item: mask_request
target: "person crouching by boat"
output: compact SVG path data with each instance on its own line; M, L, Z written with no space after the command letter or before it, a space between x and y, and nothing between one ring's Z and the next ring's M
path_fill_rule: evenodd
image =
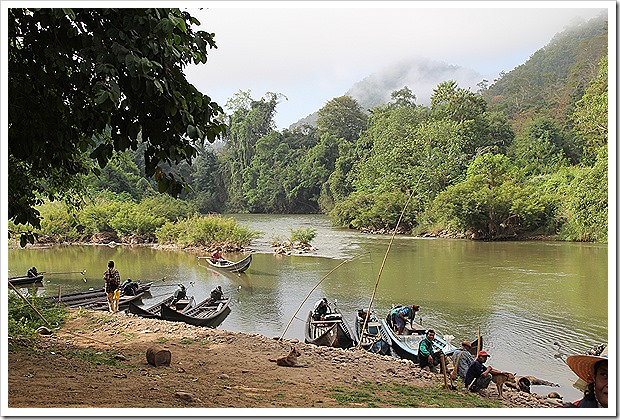
M32 266L27 272L27 276L30 278L33 278L38 276L38 272L36 268L36 267Z
M327 298L323 298L316 302L313 309L313 313L312 317L314 321L324 320L327 314L331 313L331 309L328 303Z
M435 335L435 331L431 329L427 330L425 338L421 341L418 347L418 356L420 368L427 370L429 370L434 373L438 373L437 367L440 363L441 351L433 353L433 342Z
M490 356L485 350L479 351L476 359L470 365L465 376L465 384L470 391L477 392L488 387L492 379L492 373L502 373L488 365L488 367L484 365Z
M416 305L408 305L404 306L399 306L391 310L389 314L391 318L393 327L395 327L398 334L402 334L407 321L408 319L411 323L415 317L415 313L419 310L420 307Z
M211 255L211 260L213 263L217 263L218 261L223 260L223 257L221 253L221 248L218 247Z
M108 265L108 270L104 271L105 290L107 297L110 312L114 313L118 312L118 304L120 297L120 274L118 270L114 268L114 262L109 260Z
M583 398L572 403L565 404L564 407L579 408L608 408L608 355L597 356L589 355L574 355L568 357L566 362L573 372L580 378L587 383Z

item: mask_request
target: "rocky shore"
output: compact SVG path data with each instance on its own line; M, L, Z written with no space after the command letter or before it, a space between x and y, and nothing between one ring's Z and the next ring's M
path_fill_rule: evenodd
M34 346L9 340L8 364L8 408L29 407L93 408L97 407L208 408L318 408L417 407L421 408L466 407L549 408L559 406L559 400L506 388L502 399L493 385L481 394L473 394L463 389L458 381L452 389L444 387L444 375L424 371L410 361L370 353L363 350L346 350L313 346L293 340L280 340L259 335L201 328L181 323L146 319L129 314L74 310L67 323ZM153 367L146 362L146 351L153 347L170 351L171 361L169 366ZM301 367L279 367L273 360L286 355L293 346L301 353L298 360ZM108 397L110 388L114 389L113 398Z

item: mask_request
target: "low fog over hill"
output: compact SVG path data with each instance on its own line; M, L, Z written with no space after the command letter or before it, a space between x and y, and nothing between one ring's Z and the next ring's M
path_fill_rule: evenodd
M416 103L430 106L430 98L435 87L442 82L449 80L455 80L462 88L469 88L473 91L478 90L477 85L484 77L474 70L439 62L418 59L404 61L372 74L355 84L346 92L342 94L350 96L357 100L362 108L366 110L389 101L391 93L407 85L416 96ZM317 111L291 125L291 129L302 124L316 125ZM333 95L337 97L342 95Z

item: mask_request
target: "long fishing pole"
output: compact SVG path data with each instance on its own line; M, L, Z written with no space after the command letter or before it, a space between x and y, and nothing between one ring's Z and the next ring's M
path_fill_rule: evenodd
M287 325L285 329L278 339L278 341L281 341L286 333L290 325L303 305L307 300L312 293L321 283L324 280L332 273L337 269L343 265L360 257L358 256L351 259L343 261L331 270L314 286L303 300L291 318Z
M362 330L361 330L359 342L357 348L361 348L362 339L363 339L365 330L366 330L371 311L372 304L374 300L380 279L390 250L396 235L399 226L404 216L404 214L425 172L424 170L419 178L406 203L402 210L401 214L393 231L392 236L390 241L380 268L368 308L367 312L367 316L365 318Z
M83 275L85 274L87 270L86 269L82 271L76 271L58 272L51 272L43 271L37 272L40 274L49 274L47 275L54 274L78 274L78 273Z

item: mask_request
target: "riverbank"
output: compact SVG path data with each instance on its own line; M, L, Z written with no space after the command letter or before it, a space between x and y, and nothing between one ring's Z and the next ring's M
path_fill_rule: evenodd
M423 371L410 361L372 354L363 350L345 350L313 346L293 340L279 340L259 335L201 328L181 323L146 319L129 314L74 310L65 325L49 336L43 336L36 346L26 346L9 339L8 364L8 408L95 408L100 407L141 408L348 408L389 407L412 408L465 407L547 408L559 406L558 400L505 388L503 399L498 398L497 390L492 385L483 395L473 394L458 387L454 390L444 389L444 375ZM153 345L171 352L171 366L152 367L146 362L146 350ZM286 355L294 345L301 353L298 361L305 367L283 367L270 360Z

